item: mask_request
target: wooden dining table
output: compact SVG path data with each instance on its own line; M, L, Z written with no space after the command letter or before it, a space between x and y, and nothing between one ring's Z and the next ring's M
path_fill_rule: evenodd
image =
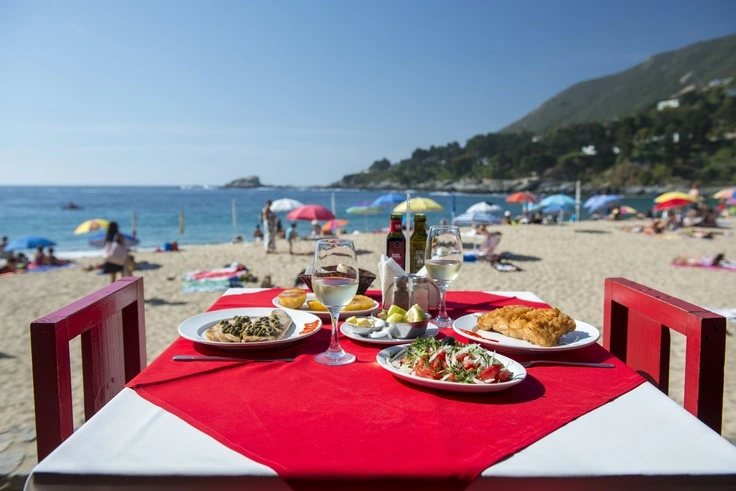
M343 367L324 367L313 360L314 354L327 348L330 324L326 319L319 333L299 343L265 352L219 353L244 357L295 357L292 363L255 363L171 362L172 354L218 354L180 337L112 400L34 468L25 485L28 491L115 489L185 490L218 489L497 489L501 486L528 489L606 489L637 488L736 489L736 448L595 343L573 351L553 353L552 359L614 362L616 369L565 367L529 367L526 380L508 389L494 394L460 394L421 387L396 378L377 364L375 355L386 347L341 336L342 347L358 356L357 363ZM448 291L448 311L452 318L517 303L544 304L533 292L472 292ZM227 291L212 308L269 307L281 289L234 288ZM453 335L461 342L474 342L445 327L438 337Z

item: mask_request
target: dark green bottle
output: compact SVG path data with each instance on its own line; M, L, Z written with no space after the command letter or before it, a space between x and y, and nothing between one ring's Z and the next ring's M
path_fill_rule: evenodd
M427 238L426 223L426 215L417 213L419 214L415 214L414 222L414 230L411 236L409 245L410 251L409 257L410 261L410 273L416 273L424 267L425 259L425 251Z

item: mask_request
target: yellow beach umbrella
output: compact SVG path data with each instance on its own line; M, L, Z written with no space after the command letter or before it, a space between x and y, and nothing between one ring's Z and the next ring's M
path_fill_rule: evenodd
M660 195L655 198L655 203L661 203L676 199L686 200L691 202L695 202L697 200L691 196L687 193L683 192L668 192Z
M88 233L94 231L106 229L108 228L110 222L107 220L98 218L94 218L85 221L76 227L73 233L76 234L81 234Z
M410 210L414 212L442 211L443 208L440 204L433 200L428 198L416 197L418 198L413 198L408 201ZM402 213L407 211L407 201L405 201L397 205L392 211L396 213Z

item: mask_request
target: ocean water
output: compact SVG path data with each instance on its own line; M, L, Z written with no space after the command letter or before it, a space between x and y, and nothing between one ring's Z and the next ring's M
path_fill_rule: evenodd
M381 230L389 225L390 207L380 214L370 215L349 214L344 210L357 204L370 202L389 191L338 190L283 188L231 189L196 187L169 187L43 186L0 186L0 235L7 235L9 240L24 235L39 235L55 241L57 252L94 252L100 250L88 244L89 236L72 234L77 225L90 218L101 218L117 221L124 233L131 233L134 209L137 216L137 236L141 242L138 248L157 248L166 242L177 241L181 245L205 244L229 242L238 234L249 240L258 220L259 213L267 199L293 198L307 204L319 204L331 210L333 198L337 217L351 222L344 228L349 232ZM492 201L515 215L521 213L521 205L504 203L505 195L483 194L455 194L455 213L459 214L478 201ZM412 192L412 197L429 197L442 205L445 210L427 213L428 225L436 224L443 218L451 221L453 196L448 193ZM643 211L652 205L652 198L630 198L620 202ZM297 221L297 228L302 237L310 231L309 221ZM66 210L62 207L71 201L83 208L76 210ZM179 220L181 210L184 214L184 233L180 235ZM285 213L279 213L284 227L289 226ZM236 223L233 223L232 203L235 199ZM581 219L589 218L586 212L581 211Z

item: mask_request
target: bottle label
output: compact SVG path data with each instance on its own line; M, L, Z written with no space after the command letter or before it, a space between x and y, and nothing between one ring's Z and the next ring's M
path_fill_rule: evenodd
M390 232L393 233L401 233L402 231L402 222L400 221L393 221L393 219L390 223Z
M405 268L405 242L401 240L393 240L389 239L387 246L387 256L392 258L397 264L403 268Z

